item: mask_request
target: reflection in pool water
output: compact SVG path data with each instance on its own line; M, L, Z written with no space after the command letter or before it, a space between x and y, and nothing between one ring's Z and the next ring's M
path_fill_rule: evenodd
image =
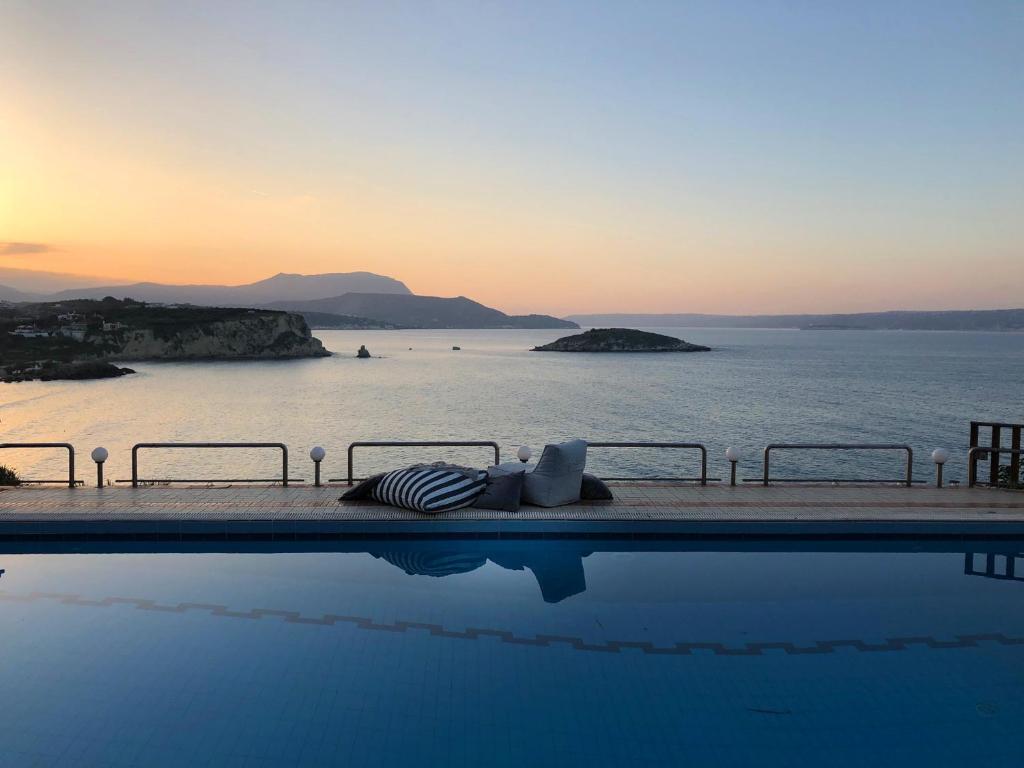
M505 569L519 571L527 569L533 572L545 602L556 603L586 590L586 582L582 559L592 553L588 550L581 552L565 547L554 549L524 549L520 551L437 551L426 549L411 551L371 552L373 556L387 561L400 568L408 575L421 575L438 577L470 572L485 565L488 560Z

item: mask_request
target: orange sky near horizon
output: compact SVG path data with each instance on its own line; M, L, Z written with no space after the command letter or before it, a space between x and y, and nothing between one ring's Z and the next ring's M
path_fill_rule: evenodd
M912 139L839 135L825 143L820 135L839 128L777 125L782 118L756 103L724 125L734 134L721 141L679 84L666 81L658 98L676 98L679 122L669 124L652 101L621 112L556 80L498 70L484 83L448 66L422 75L438 94L432 103L400 80L424 62L379 63L379 90L356 91L329 45L259 36L269 52L233 33L214 10L202 21L209 45L193 68L185 37L133 40L178 17L113 19L83 14L79 39L27 3L13 3L0 22L0 112L0 266L111 277L116 282L247 283L281 272L313 273L364 270L396 277L420 295L464 295L511 313L656 312L771 313L1011 307L1024 304L1022 188L1013 180L1017 157L1007 166L986 165L969 150L943 158L930 147L916 155ZM501 121L481 112L480 92L492 93ZM596 89L600 73L582 69L572 74ZM624 100L645 98L637 81L619 93ZM115 24L135 25L121 37L102 38ZM38 246L4 253L4 242ZM531 119L512 126L523 108Z

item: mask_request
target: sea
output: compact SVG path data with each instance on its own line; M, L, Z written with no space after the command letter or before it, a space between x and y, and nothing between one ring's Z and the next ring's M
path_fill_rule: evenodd
M94 482L90 451L99 445L109 450L105 476L112 483L130 478L131 445L141 442L214 441L283 442L289 446L291 478L312 482L311 447L325 448L324 479L345 477L347 447L352 441L496 440L506 461L524 444L538 454L545 444L564 440L697 442L708 446L710 476L728 477L727 446L740 450L739 478L748 482L761 478L763 448L770 443L906 443L913 447L915 479L933 479L932 449L943 446L952 452L945 477L964 481L970 420L1024 422L1024 337L1023 333L774 330L650 328L714 348L707 354L585 354L532 352L531 348L567 334L565 330L314 331L335 356L324 359L130 364L138 374L110 380L0 384L0 442L55 441L72 443L77 449L78 477ZM271 479L280 475L280 454L271 450L149 450L139 452L139 473L143 479ZM772 476L788 478L898 479L903 476L904 457L897 451L864 452L782 451L772 457ZM592 448L587 469L603 476L695 476L700 469L696 451ZM483 467L494 461L487 448L364 449L354 455L357 477L414 462L442 460ZM8 449L0 452L0 461L28 479L66 478L66 458L60 451ZM374 358L356 360L355 351L365 343Z

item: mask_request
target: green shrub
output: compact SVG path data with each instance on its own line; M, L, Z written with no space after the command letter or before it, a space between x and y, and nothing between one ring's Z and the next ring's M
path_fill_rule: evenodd
M5 465L0 465L0 486L15 486L20 485L21 481L15 470Z

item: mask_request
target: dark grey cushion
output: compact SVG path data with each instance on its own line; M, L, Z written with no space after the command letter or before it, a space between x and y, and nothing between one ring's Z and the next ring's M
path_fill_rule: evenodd
M540 459L534 469L524 475L523 499L525 503L546 507L552 507L573 503L580 500L580 492L586 460L587 443L581 439L558 444L546 445Z
M613 500L613 494L604 482L595 476L587 473L583 473L580 494L581 500Z
M361 500L370 498L372 492L380 482L386 473L381 473L370 477L360 482L341 496L339 500L344 501Z
M520 508L522 490L524 483L524 476L523 472L505 473L489 473L486 487L483 492L471 506L478 508L514 512Z
M518 461L506 462L500 464L489 466L487 470L489 475L502 474L522 473L532 471L534 465Z

